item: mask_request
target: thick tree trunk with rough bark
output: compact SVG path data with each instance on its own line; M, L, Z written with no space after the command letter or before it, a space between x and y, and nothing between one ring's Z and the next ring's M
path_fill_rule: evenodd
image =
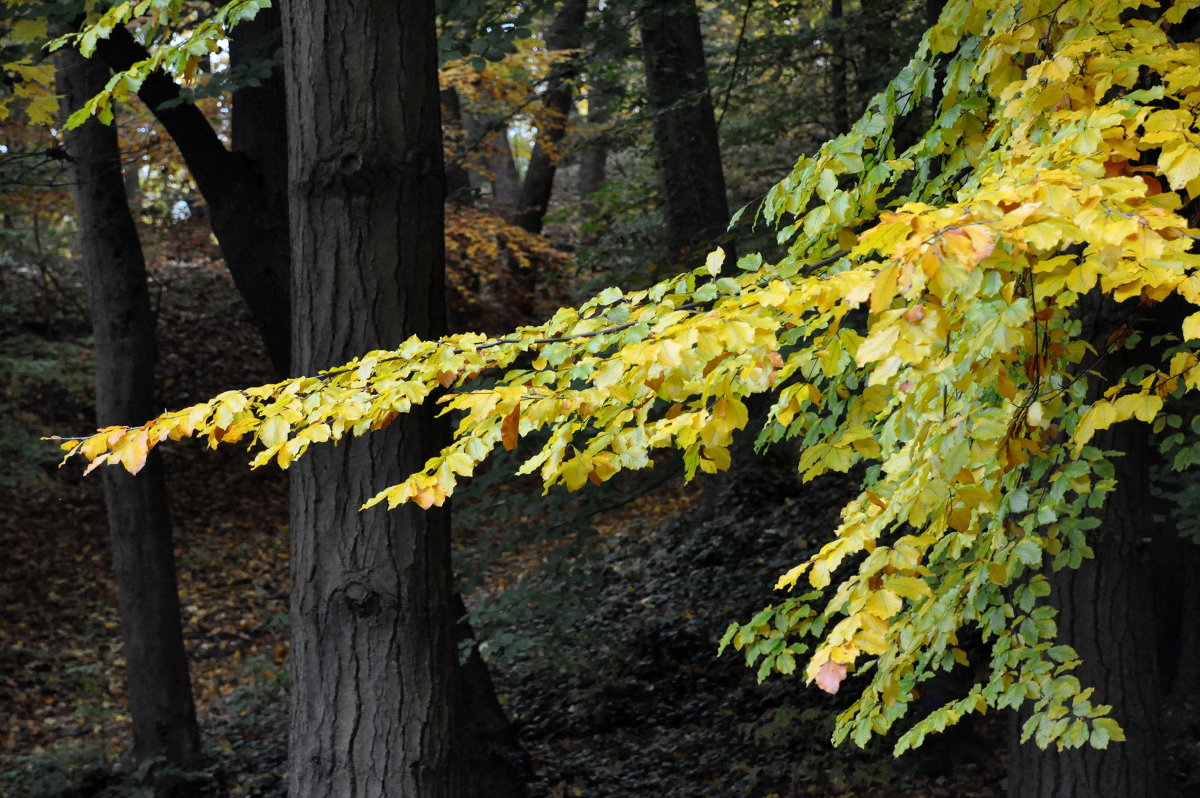
M708 247L725 232L729 218L724 179L700 27L695 0L647 0L641 9L640 24L648 99L653 119L655 153L665 217L665 242L671 265L681 265L694 250Z
M452 796L451 711L456 663L447 512L414 508L358 510L377 490L402 480L443 443L445 426L423 411L401 416L388 430L314 449L293 467L292 537L290 795L300 797L363 798ZM395 347L409 335L434 335L444 327L442 201L444 192L433 2L347 3L340 0L293 0L285 13L293 286L293 348L295 370L309 374L375 347Z
M573 103L574 82L577 76L577 56L573 56L556 65L549 79L542 100L545 111L522 186L514 223L531 232L540 233L552 193L559 155L555 150L565 136L567 123ZM563 0L545 36L547 48L552 51L578 50L582 42L582 32L587 10L587 0Z
M1058 610L1059 640L1074 647L1083 663L1075 672L1083 685L1097 688L1092 702L1112 704L1112 715L1124 729L1127 741L1110 743L1107 749L1040 750L1031 743L1019 744L1021 718L1013 722L1008 793L1012 798L1149 798L1167 795L1162 730L1163 711L1155 633L1155 590L1150 577L1156 529L1149 477L1153 459L1149 430L1143 425L1129 421L1096 435L1093 446L1125 453L1114 459L1117 488L1108 498L1100 515L1101 525L1087 535L1095 556L1076 569L1066 568L1051 575L1051 601ZM1125 321L1113 303L1093 301L1087 312L1093 333L1089 336L1102 351L1109 333ZM1135 351L1116 351L1101 361L1102 390L1115 382L1129 366L1153 359L1146 345ZM1156 323L1164 312L1160 305L1149 312ZM1147 338L1153 333L1139 324Z
M135 757L140 763L161 756L166 764L187 770L199 763L199 737L181 628L172 535L161 460L154 451L137 477L115 467L102 470L119 607ZM96 371L96 417L100 426L139 424L159 411L154 402L155 332L140 241L127 203L116 130L92 120L65 134L73 194L94 332ZM78 108L105 85L106 67L64 47L57 56L58 84L67 108Z
M291 310L289 301L290 243L288 239L286 99L282 69L276 67L255 86L237 91L233 100L233 152L227 151L197 107L187 103L162 106L181 99L178 87L164 73L157 73L144 83L140 94L178 144L215 218L214 226L231 272L263 337L276 370L281 374L295 371L290 364ZM471 794L470 783L485 783L497 798L523 795L522 775L516 767L525 757L501 708L483 661L476 655L454 671L456 704L454 750L456 773L471 773L464 795ZM271 55L281 44L281 16L277 9L264 9L253 22L243 23L234 32L230 56L243 66ZM111 41L102 43L101 54L111 68L120 69L147 55L124 29L117 28ZM344 347L346 359L365 347L352 343ZM440 235L440 213L437 229L427 228L434 239ZM311 328L302 325L301 335L313 336ZM433 314L428 332L437 332ZM358 307L351 318L365 318ZM516 178L513 166L511 179L515 194ZM506 150L507 164L512 167L512 157ZM388 224L401 220L399 212ZM469 635L465 622L458 625ZM386 315L386 303L378 309Z

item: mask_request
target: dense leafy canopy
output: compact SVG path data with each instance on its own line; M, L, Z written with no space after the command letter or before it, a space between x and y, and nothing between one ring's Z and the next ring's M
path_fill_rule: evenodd
M1091 342L1077 312L1085 295L1100 293L1133 308L1177 297L1200 306L1200 259L1183 208L1200 194L1200 141L1193 126L1200 95L1200 45L1172 39L1171 30L1200 0L1177 2L1164 11L1138 0L951 0L913 59L848 132L804 159L770 193L761 211L788 252L773 263L753 254L740 258L738 277L722 276L719 251L701 268L634 293L611 287L578 308L562 308L548 321L501 338L466 333L370 353L322 374L231 392L133 428L108 428L62 445L72 454L138 471L153 445L199 435L213 445L246 441L259 447L253 463L287 466L311 445L378 430L414 406L434 399L458 420L453 442L418 473L367 503L441 505L496 447L514 451L521 439L544 433L519 470L574 490L627 469L652 467L654 449L681 449L688 475L727 469L734 435L749 423L749 397L768 393L773 403L758 443L798 442L804 478L864 465L864 482L830 543L780 578L778 588L797 591L725 636L763 674L800 670L831 693L851 671L868 675L861 697L840 718L835 738L863 742L904 715L917 685L935 672L968 664L959 637L976 629L991 650L970 693L936 710L899 739L899 751L970 712L1034 702L1024 735L1040 745L1104 747L1122 731L1072 674L1076 652L1058 643L1043 565L1074 566L1090 554L1085 533L1098 522L1087 515L1114 486L1106 453L1090 445L1096 432L1126 420L1165 425L1164 399L1199 386L1200 307L1163 343L1161 356L1096 391L1093 368L1105 350L1130 345L1139 333ZM893 132L899 122L935 102L935 120L913 146L900 150Z

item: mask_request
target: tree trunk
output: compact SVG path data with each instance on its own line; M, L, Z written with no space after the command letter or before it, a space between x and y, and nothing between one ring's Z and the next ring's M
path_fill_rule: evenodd
M602 188L607 178L607 159L609 151L609 145L603 134L599 133L611 120L612 95L607 91L607 84L598 81L593 83L588 93L588 112L586 126L590 134L588 142L580 153L579 188L579 200L590 209L589 197Z
M244 159L246 174L258 187L263 206L248 217L233 217L234 227L227 223L222 224L218 240L228 241L236 262L240 260L249 241L257 242L256 256L271 265L264 278L271 281L270 295L281 298L281 308L266 309L256 293L263 290L256 285L238 284L258 324L271 326L262 336L270 349L283 350L270 352L275 371L282 375L289 373L290 357L290 349L279 342L290 340L290 317L287 304L290 264L287 183L286 91L282 61L282 24L280 7L276 4L260 10L253 20L239 24L233 31L230 40L230 62L233 67L256 67L260 75L257 86L245 86L234 91L231 98L231 156ZM222 210L229 205L236 214L238 197L220 196L215 202ZM238 262L229 268L245 271Z
M578 73L578 56L572 55L569 59L556 65L550 77L542 100L545 111L522 186L514 223L531 232L540 233L552 192L559 154L555 150L564 137L572 103L574 83ZM577 50L582 43L582 30L587 10L587 0L563 0L545 36L547 48L552 51Z
M283 73L277 66L255 87L248 87L233 94L233 153L225 149L207 121L195 106L183 102L164 109L163 104L182 99L178 88L165 73L155 73L143 85L140 95L178 144L215 218L213 224L234 279L265 341L277 373L289 373L291 329L289 301L290 246L287 229L278 222L288 219L286 105ZM523 795L520 775L509 762L492 755L502 751L517 763L524 757L496 696L484 663L476 655L455 672L460 706L455 760L470 761L476 778L487 779L497 797ZM272 55L282 42L280 12L265 8L253 22L241 24L234 32L230 57L244 65ZM123 69L148 54L120 27L100 48L110 68ZM359 353L364 347L349 339L331 362ZM510 169L515 203L516 172L506 146L504 154ZM437 227L417 229L437 235L441 232L439 209ZM352 314L342 320L365 318L357 306ZM320 336L306 325L299 336ZM397 212L388 223L402 222ZM441 298L441 276L435 289ZM386 316L388 306L378 308Z
M1066 568L1051 575L1051 601L1058 610L1059 639L1075 648L1083 663L1075 672L1083 685L1097 688L1092 702L1112 704L1112 715L1122 726L1128 739L1100 751L1089 746L1060 752L1019 744L1020 720L1015 722L1011 745L1008 793L1012 798L1110 798L1153 797L1165 795L1165 760L1163 755L1162 708L1154 624L1155 592L1149 577L1155 530L1149 480L1152 457L1149 429L1140 424L1128 421L1096 435L1093 446L1125 453L1114 459L1116 486L1100 514L1101 525L1088 536L1094 555L1077 569ZM1103 359L1100 390L1112 384L1134 363L1152 362L1148 345L1137 351L1120 350ZM1112 302L1093 302L1091 338L1102 351L1109 332L1120 325Z
M631 26L629 10L611 4L597 8L595 12L590 54L586 57L589 65L587 76L587 114L584 123L584 142L579 155L579 200L586 213L595 213L596 209L589 197L601 189L607 180L607 161L612 143L608 130L619 96L620 88L604 65L614 63L622 63L628 59L630 43L628 31Z
M199 736L182 636L172 536L161 460L154 451L136 478L119 468L104 468L103 479L117 590L135 756L140 763L158 757L179 769L193 769L199 760ZM96 370L96 417L100 426L138 424L155 414L154 393L155 332L139 238L127 203L116 130L93 119L65 135L94 334ZM57 56L59 89L65 94L67 108L77 108L104 86L108 71L100 64L64 47Z
M706 248L723 235L729 218L718 139L695 0L645 0L640 21L648 99L653 118L655 152L664 208L667 255L672 266L681 265L694 250Z
M469 798L484 796L488 798L522 798L526 793L524 783L532 778L532 769L514 728L500 706L489 671L473 642L474 633L466 619L466 610L461 596L455 591L451 597L452 613L460 620L456 626L456 648L471 641L469 656L459 669L452 715L454 795Z
M411 507L360 512L360 505L381 488L401 481L443 443L445 426L425 410L401 417L386 431L313 449L293 467L292 537L290 795L340 798L452 795L451 708L456 656L453 628L448 513ZM436 335L444 326L442 201L444 192L433 1L352 4L334 0L293 0L285 17L292 251L294 255L293 338L296 370L309 374L372 348L397 345L409 335Z
M844 19L843 0L831 0L829 17L830 23L835 28L830 40L832 56L829 60L830 75L832 86L835 135L845 134L850 128L849 108L849 101L846 78L847 63L844 29Z
M470 175L466 167L466 135L463 121L460 98L456 89L452 86L441 90L442 129L446 149L451 156L445 166L447 200L460 205L470 205L474 199Z
M462 119L472 157L473 167L468 170L474 181L473 187L480 188L490 183L493 210L501 214L515 212L520 202L521 182L507 137L507 119L498 115L477 113L468 108L463 111Z

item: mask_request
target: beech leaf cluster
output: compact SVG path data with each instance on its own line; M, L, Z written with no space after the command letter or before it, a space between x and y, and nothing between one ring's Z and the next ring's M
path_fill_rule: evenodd
M911 707L916 686L936 672L970 665L979 677L969 691L921 719L898 740L899 753L971 712L1033 704L1023 735L1043 747L1105 746L1123 735L1104 704L1072 674L1078 655L1058 642L1045 569L1076 566L1088 555L1094 513L1114 486L1109 454L1092 445L1097 432L1121 423L1164 424L1164 401L1200 387L1200 256L1184 210L1200 196L1200 140L1193 111L1200 102L1200 45L1173 39L1171 31L1200 1L1183 0L1164 6L1140 0L950 0L911 61L849 131L800 161L770 193L759 212L787 250L778 260L747 254L730 271L717 251L701 267L638 292L609 288L587 302L500 338L467 332L371 352L323 373L226 393L132 428L112 427L61 443L69 454L136 472L157 444L187 437L254 447L253 465L288 466L313 446L381 429L418 405L433 402L457 421L452 441L406 481L381 488L367 504L439 506L497 449L513 450L538 435L518 473L539 473L546 489L603 483L621 470L653 467L655 450L679 449L689 477L728 469L734 436L749 424L753 397L764 394L770 407L759 446L795 442L804 479L861 466L865 479L821 550L780 577L781 602L730 628L721 644L741 651L761 675L798 673L831 693L851 674L861 675L862 695L839 717L834 740L865 741L888 730ZM1133 309L1181 300L1192 310L1150 361L1097 391L1095 364L1132 340L1090 341L1078 317L1082 298L1097 293ZM896 125L937 102L934 119L915 144L899 150ZM983 639L986 661L971 663L961 641L968 630Z

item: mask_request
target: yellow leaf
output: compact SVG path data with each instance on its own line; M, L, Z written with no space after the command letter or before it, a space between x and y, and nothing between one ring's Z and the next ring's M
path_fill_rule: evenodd
M276 457L279 468L286 470L294 459L297 451L299 450L297 446L298 441L289 441L279 448Z
M716 249L708 254L705 264L705 268L710 275L714 277L719 275L725 259L725 252L721 249Z
M883 325L878 325L871 330L870 334L859 346L855 355L856 362L860 366L885 358L892 354L900 333L899 327L894 323Z
M1148 423L1152 422L1162 408L1162 399L1155 394L1131 394L1120 397L1114 404L1116 420L1124 420L1134 417L1141 421Z
M1024 227L1022 233L1024 240L1033 247L1042 250L1049 250L1057 246L1062 238L1062 231L1056 224L1049 222L1037 222Z
M876 276L873 285L870 300L870 309L872 313L877 313L889 307L896 293L897 288L898 270L894 265L889 265Z
M585 484L592 469L590 460L581 454L577 454L561 466L561 472L568 491L576 491Z
M915 600L924 596L931 595L931 590L928 584L920 578L896 575L885 578L884 587L909 600Z
M1034 401L1028 408L1026 418L1026 423L1031 426L1036 427L1040 427L1043 420L1044 409L1041 401Z
M1191 181L1200 176L1200 148L1190 147L1183 143L1163 151L1159 157L1158 165L1160 172L1166 176L1172 189L1181 190Z
M16 41L25 42L42 42L48 38L46 17L32 19L21 19L10 27L9 36Z
M112 454L130 474L137 474L145 464L148 453L148 438L146 429L132 430L123 438L121 443L113 450Z
M1003 586L1007 585L1009 577L1007 569L1003 564L995 562L989 562L987 566L988 578L992 583Z
M1016 394L1016 389L1009 377L1007 370L1002 367L999 372L997 383L997 390L1002 397L1010 401L1014 401Z
M789 589L793 587L798 579L809 567L809 563L804 563L795 566L779 578L775 586L775 590Z
M428 509L437 503L437 495L433 487L425 487L418 490L412 500L422 509Z
M1200 312L1189 315L1183 322L1182 329L1184 340L1194 340L1200 337Z
M861 629L853 636L853 643L865 653L877 656L887 650L886 634L888 629L888 624L883 620L871 614L861 614L857 616L862 624Z
M1071 441L1073 449L1076 454L1087 444L1098 430L1106 429L1114 423L1117 417L1116 410L1110 402L1103 400L1098 400L1081 417Z
M887 619L899 613L902 607L902 600L893 590L881 589L871 593L866 602L866 609L878 618Z
M287 439L290 427L285 419L277 415L265 420L259 428L259 439L265 447L270 448L279 445Z
M464 476L471 476L473 472L475 463L469 456L462 452L454 452L446 457L446 463L454 473Z
M817 559L811 563L811 572L809 576L810 584L814 587L820 589L828 586L831 580L830 573L830 566L828 561L824 559Z
M35 125L54 126L57 120L59 105L57 96L47 94L31 98L27 103L25 110L30 122Z

